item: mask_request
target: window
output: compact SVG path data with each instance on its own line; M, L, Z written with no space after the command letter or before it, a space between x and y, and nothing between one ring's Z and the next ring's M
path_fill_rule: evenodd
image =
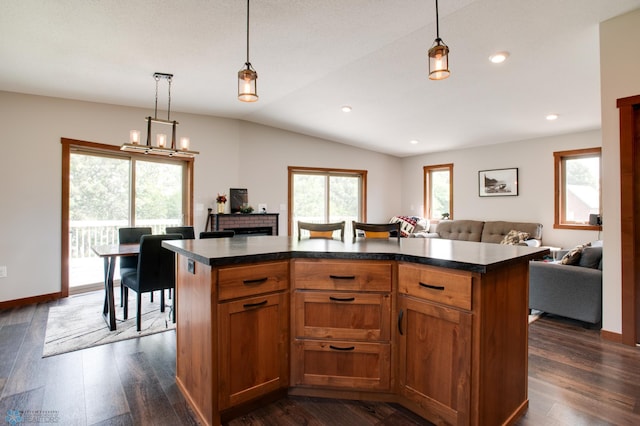
M366 201L366 171L358 170L329 169L317 168L289 167L289 235L297 236L297 221L317 223L324 223L345 221L345 235L351 235L351 221L364 221L366 217L365 211Z
M442 164L444 165L424 166L424 186L425 208L425 217L431 220L439 220L445 218L453 219L453 164Z
M118 228L130 226L150 226L155 234L164 233L165 227L190 224L192 220L192 160L161 158L122 152L114 146L62 139L63 149L63 209L62 232L63 263L62 272L63 292L73 288L73 292L93 289L95 283L100 283L104 280L103 262L92 251L93 245L118 243Z
M600 225L590 225L590 214L601 215L601 179L600 175L601 165L601 148L591 148L589 149L555 152L554 157L555 168L554 172L555 182L555 211L554 228L577 229L587 229L600 230Z

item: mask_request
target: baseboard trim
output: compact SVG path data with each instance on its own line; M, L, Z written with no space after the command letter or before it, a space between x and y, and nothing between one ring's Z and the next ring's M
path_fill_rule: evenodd
M25 306L28 305L47 302L55 300L62 298L62 292L57 292L55 293L45 294L31 297L0 302L0 309L6 309Z
M609 341L617 343L623 343L622 335L621 333L617 333L605 330L601 330L600 334L603 339Z

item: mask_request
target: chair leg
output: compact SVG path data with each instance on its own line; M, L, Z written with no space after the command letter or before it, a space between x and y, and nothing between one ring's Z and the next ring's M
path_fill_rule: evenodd
M122 283L120 283L120 306L123 307L124 305L124 287Z
M154 296L154 292L152 292L154 291L150 292L150 302L151 302L155 301L153 300Z
M165 312L165 294L164 289L160 291L160 310L161 312Z
M124 320L128 319L128 287L124 286L122 286L122 292L121 301L123 304L123 316Z
M141 294L140 292L137 292L137 314L136 323L137 331L141 331L141 305L142 301Z

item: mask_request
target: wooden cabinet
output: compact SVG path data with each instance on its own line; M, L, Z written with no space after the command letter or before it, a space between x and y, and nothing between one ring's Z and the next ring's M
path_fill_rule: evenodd
M219 372L219 409L224 410L252 400L269 393L288 386L289 359L288 355L289 339L289 325L288 262L275 262L222 268L218 270L218 325L219 335L218 350Z
M294 290L293 294L292 325L293 335L291 372L292 386L374 391L389 391L391 387L391 340L392 275L393 267L391 262L372 262L295 260L293 264Z
M437 424L443 423L464 425L469 423L469 412L471 356L472 314L468 311L471 307L471 292L472 278L470 274L454 273L431 267L400 264L398 271L399 292L398 307L398 336L399 346L398 369L398 388L400 395L407 398L429 414L428 419Z

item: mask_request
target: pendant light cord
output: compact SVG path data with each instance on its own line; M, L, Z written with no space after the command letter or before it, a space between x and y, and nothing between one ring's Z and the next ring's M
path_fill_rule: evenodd
M437 40L440 40L439 33L439 22L438 5L438 0L435 0L436 6L436 22L437 36Z
M250 62L249 59L249 14L250 0L247 0L247 45L246 49L247 53L246 65L249 66Z

